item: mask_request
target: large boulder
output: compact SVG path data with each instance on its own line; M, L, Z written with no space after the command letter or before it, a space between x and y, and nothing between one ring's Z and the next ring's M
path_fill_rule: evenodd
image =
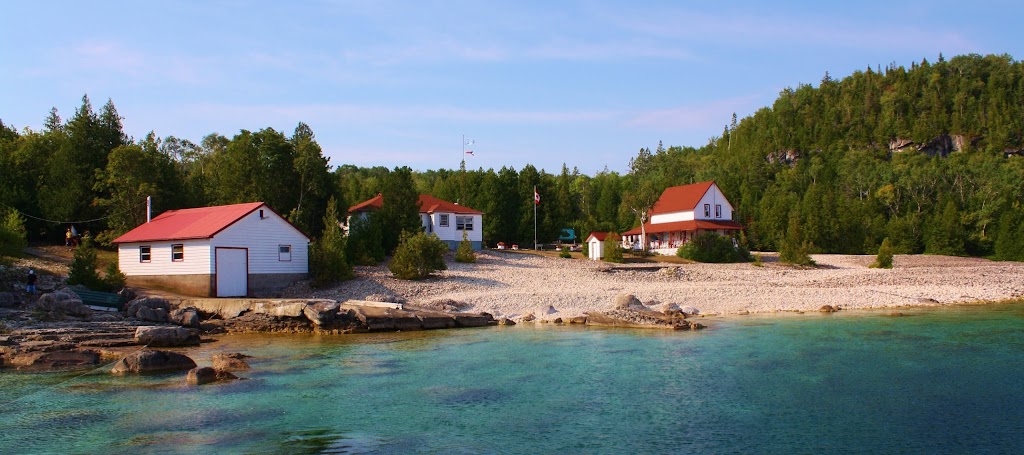
M148 346L159 347L192 346L198 345L200 340L198 334L186 328L176 326L172 327L164 326L141 326L136 329L134 339L139 344Z
M646 308L640 300L634 294L620 294L615 297L614 304L614 308L620 310L645 310Z
M92 313L92 310L82 303L78 296L72 293L63 291L58 291L42 295L36 302L36 308L51 313L58 313L71 316L86 317Z
M239 353L219 353L213 355L211 359L212 366L214 369L226 371L235 371L249 369L250 367L248 363L243 359L249 358L249 356Z
M115 364L111 371L113 374L142 373L158 373L189 370L196 367L196 363L189 357L178 353L166 351L144 349L127 355Z
M303 315L308 319L316 326L321 326L334 320L341 305L336 301L319 301L314 303L306 305L303 309Z
M186 383L193 385L200 385L225 380L232 380L238 377L229 372L220 370L210 367L202 367L200 368L194 368L188 371L186 378Z
M169 322L169 315L172 308L166 299L153 297L144 297L132 301L127 305L126 316L130 318L135 318L143 321L154 322Z
M179 308L171 311L168 316L169 322L185 327L200 328L200 317L197 309L193 307L186 307L184 308Z

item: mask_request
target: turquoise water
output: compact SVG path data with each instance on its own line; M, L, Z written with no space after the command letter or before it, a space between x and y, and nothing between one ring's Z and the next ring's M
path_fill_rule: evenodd
M914 312L908 317L889 317L879 313L740 317L707 321L713 328L697 333L533 326L352 336L231 336L190 353L201 364L208 364L210 353L240 351L254 356L245 381L198 387L184 385L182 375L135 377L74 373L49 374L0 373L0 453L807 453L1024 453L1024 305L1003 305Z

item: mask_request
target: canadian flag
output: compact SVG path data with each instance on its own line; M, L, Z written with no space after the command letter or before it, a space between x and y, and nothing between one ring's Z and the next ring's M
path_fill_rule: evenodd
M535 205L539 205L540 201L540 196L538 192L537 191L536 186L534 189L534 197Z

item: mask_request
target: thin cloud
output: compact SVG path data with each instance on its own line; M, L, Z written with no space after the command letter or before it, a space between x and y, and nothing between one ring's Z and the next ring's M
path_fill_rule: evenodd
M741 118L744 112L751 112L760 98L755 96L746 97L725 99L695 105L681 106L647 111L635 114L625 122L626 126L637 128L645 128L663 130L674 130L683 129L690 130L711 131L728 123L731 118L732 113L738 113Z

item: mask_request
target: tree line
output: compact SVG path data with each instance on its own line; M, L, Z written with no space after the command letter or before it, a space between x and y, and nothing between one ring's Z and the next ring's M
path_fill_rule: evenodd
M154 214L169 209L262 200L315 239L323 233L328 201L335 198L340 218L347 207L381 193L393 203L385 221L361 228L362 236L380 230L361 254L372 259L396 247L401 230L416 229L415 196L420 192L484 211L483 241L531 244L534 237L534 187L541 196L536 223L540 242L554 242L562 228L571 227L582 236L594 231L624 231L638 225L665 187L715 179L735 207L735 218L746 227L742 238L751 250L777 250L788 235L818 253L874 254L887 237L895 252L973 255L1024 261L1024 65L1005 55L964 55L947 60L940 55L935 64L924 60L909 66L868 67L836 81L827 72L816 87L805 83L782 91L774 103L743 119L734 118L702 147L672 146L638 150L623 174L606 169L590 176L566 165L553 174L528 164L521 168L412 170L408 168L330 166L309 126L301 123L289 134L269 128L241 131L230 138L214 133L196 142L171 136L160 139L153 132L141 139L127 138L112 100L95 113L88 97L66 122L52 109L41 131L19 130L0 121L0 204L24 214L29 240L58 240L64 228L55 222L78 221L105 242L143 222L145 195L154 195Z

